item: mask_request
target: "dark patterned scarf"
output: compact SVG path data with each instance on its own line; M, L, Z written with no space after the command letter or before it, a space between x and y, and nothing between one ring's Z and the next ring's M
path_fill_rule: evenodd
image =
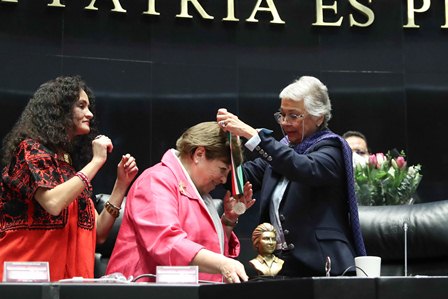
M349 213L349 222L350 222L353 234L353 238L355 245L355 251L358 256L362 256L366 255L366 252L360 226L359 219L357 201L354 186L354 180L352 158L352 152L346 141L341 137L328 129L324 129L306 138L299 144L293 147L298 154L308 154L312 146L323 140L331 139L335 139L339 140L342 146L342 150L347 180L347 185ZM281 141L281 142L290 146L287 136L285 136Z

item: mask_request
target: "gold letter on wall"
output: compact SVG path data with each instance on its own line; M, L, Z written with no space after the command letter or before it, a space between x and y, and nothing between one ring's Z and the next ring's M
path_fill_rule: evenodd
M448 28L448 0L445 0L445 23L442 27L441 25L441 28Z
M367 17L367 21L364 23L360 23L355 20L352 14L350 14L350 27L354 26L361 27L366 27L370 26L373 22L375 17L373 11L369 8L368 7L361 4L355 0L349 0L349 1L353 8L354 8L359 11ZM369 3L373 2L371 1L373 0L368 0Z
M227 0L227 17L223 18L223 21L239 21L239 19L235 17L234 6L234 0Z
M331 22L324 22L323 15L323 10L326 9L332 9L337 15L337 1L336 3L335 1L333 5L323 5L322 0L316 0L316 22L311 25L318 26L340 26L342 22L343 18L344 17L340 17L338 21L333 23Z
M188 2L191 2L201 16L205 19L214 19L214 17L207 14L205 10L203 8L198 2L197 0L182 0L181 5L181 10L180 14L176 15L176 17L183 18L193 18L193 16L188 13Z
M112 0L114 5L114 9L110 10L114 12L126 13L126 10L123 9L121 5L119 0ZM98 10L98 8L94 6L96 2L96 0L92 0L90 4L86 7L83 9L90 10Z
M158 13L155 9L155 0L148 0L148 10L144 12L143 13L143 14L156 15L160 15L160 13Z
M65 7L65 5L60 3L60 0L53 0L53 2L49 4L47 4L47 6L52 7Z
M407 0L408 7L407 8L407 13L408 23L402 27L405 28L419 28L420 26L415 24L415 18L414 13L417 12L424 12L428 10L430 6L431 5L430 0L423 0L423 4L421 8L419 9L415 8L414 5L414 0Z
M272 15L273 19L269 22L271 23L280 24L285 24L285 23L280 17L277 10L273 0L266 0L268 7L260 7L261 3L264 0L258 0L258 1L251 15L248 19L245 20L248 22L259 22L257 21L259 20L255 19L255 16L258 11L270 11Z

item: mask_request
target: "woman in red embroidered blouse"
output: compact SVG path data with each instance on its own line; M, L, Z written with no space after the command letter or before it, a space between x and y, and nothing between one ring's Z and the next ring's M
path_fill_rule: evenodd
M0 185L0 282L3 278L3 261L49 261L51 281L80 276L87 278L93 277L95 244L104 242L115 220L128 187L138 171L134 157L128 154L123 155L117 169L117 178L106 209L97 215L92 198L91 181L107 160L107 155L113 148L111 140L103 134L93 138L94 130L94 99L91 91L78 75L72 77L59 77L41 85L30 100L16 124L3 141L2 156L2 178Z

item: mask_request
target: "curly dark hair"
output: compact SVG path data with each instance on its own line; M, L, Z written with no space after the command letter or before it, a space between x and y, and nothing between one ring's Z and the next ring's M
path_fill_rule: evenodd
M87 161L91 156L91 141L96 133L95 123L92 118L90 125L91 129L89 135L78 136L70 140L67 132L74 127L73 118L73 107L79 98L81 90L84 90L89 98L90 105L89 109L95 115L95 100L92 92L80 76L60 76L41 85L34 94L24 109L20 117L12 129L3 139L2 156L2 164L7 165L14 156L20 142L27 138L31 138L38 141L53 151L64 151L69 153L72 157L75 167L79 166Z

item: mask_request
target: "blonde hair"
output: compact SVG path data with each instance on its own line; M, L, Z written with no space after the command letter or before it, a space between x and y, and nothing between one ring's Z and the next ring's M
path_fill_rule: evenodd
M220 159L229 165L231 161L230 150L229 133L222 130L218 123L214 121L204 122L195 125L186 130L178 139L176 143L176 147L182 157L187 157L193 155L196 149L202 145L205 149L205 155L208 160ZM241 164L243 160L242 153L241 144L235 136L232 136L232 150L234 157L234 163L237 165Z

